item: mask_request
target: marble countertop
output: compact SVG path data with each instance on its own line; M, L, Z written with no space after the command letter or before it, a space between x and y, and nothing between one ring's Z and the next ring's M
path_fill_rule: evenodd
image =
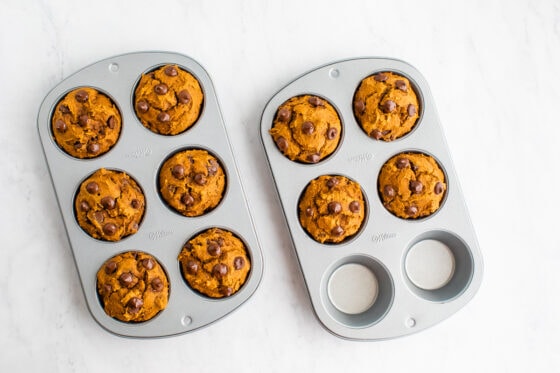
M554 0L528 1L445 2L441 1L212 1L84 1L4 0L0 18L2 87L0 105L0 202L3 207L0 223L3 268L0 272L0 360L3 371L82 372L163 370L269 372L299 371L488 372L557 371L560 367L557 343L559 333L560 241L554 217L558 212L560 175L555 166L560 129L557 113L560 102L560 3ZM265 260L264 278L253 297L236 312L203 329L171 338L142 340L117 337L100 328L88 312L37 133L37 113L42 100L52 87L82 67L113 55L148 50L173 51L190 56L204 66L213 79ZM260 140L259 119L269 98L292 79L315 67L338 60L364 56L385 56L405 60L417 68L429 82L486 264L481 289L467 305L442 323L414 335L385 341L357 342L340 339L327 332L314 317Z

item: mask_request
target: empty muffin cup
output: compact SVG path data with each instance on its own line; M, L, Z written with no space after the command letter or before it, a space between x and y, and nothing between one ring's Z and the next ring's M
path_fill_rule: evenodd
M377 260L371 257L363 255L353 255L345 258L335 263L327 273L323 282L322 289L323 303L330 316L340 323L353 328L360 328L369 326L381 320L391 307L394 295L394 287L392 279L386 267Z
M431 231L421 235L414 240L407 250L403 263L406 283L411 291L420 297L430 301L439 302L447 302L461 294L471 281L473 270L473 259L469 249L465 242L457 236L445 231Z

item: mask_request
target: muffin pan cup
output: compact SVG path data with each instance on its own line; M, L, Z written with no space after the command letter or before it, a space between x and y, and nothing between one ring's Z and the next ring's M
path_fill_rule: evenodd
M105 329L120 336L137 337L161 337L186 333L211 324L241 306L256 290L262 277L263 259L246 201L212 82L207 72L193 59L179 54L163 52L140 52L121 55L99 61L75 73L57 85L46 97L40 107L38 117L38 130L60 210L89 311L95 320ZM149 321L138 323L125 323L112 318L105 313L98 297L96 287L96 274L106 260L119 253L127 251L142 251L153 255L163 267L168 276L170 287L169 303L166 308ZM74 213L74 199L81 182L100 167L124 171L137 181L146 196L146 210L138 232L117 242L102 241L92 238L79 226ZM93 87L107 94L115 103L121 112L123 125L119 140L109 152L96 158L84 160L72 157L59 148L52 136L50 120L57 102L69 91L80 86ZM213 226L231 231L245 243L252 265L248 279L238 292L229 297L218 299L205 297L189 287L182 277L177 257L183 246L193 235ZM192 73L199 81L205 94L202 112L197 122L184 133L174 136L164 136L152 132L141 124L134 111L134 89L142 74L165 64L175 64ZM202 148L217 156L226 172L226 191L220 204L210 212L199 217L187 217L180 215L167 206L158 193L158 172L165 159L173 153L186 148Z
M443 320L462 308L475 294L481 283L483 267L482 257L457 178L432 97L426 81L416 69L403 61L385 58L360 58L341 61L317 68L299 77L276 93L267 104L261 117L261 136L284 215L312 305L317 318L328 331L342 338L361 340L374 340L392 338L418 332ZM291 161L280 152L269 133L278 107L289 98L304 94L317 95L329 101L337 109L343 124L342 138L337 150L329 157L315 164L304 164ZM367 214L361 229L356 236L340 244L322 244L313 240L303 229L298 218L298 201L307 184L321 175L343 175L359 183L363 189L367 207ZM412 220L398 218L385 209L379 196L377 181L380 169L389 158L401 152L420 152L433 156L444 170L447 186L446 194L439 209L428 217ZM420 99L420 118L410 133L392 142L377 141L367 136L356 121L352 110L354 93L363 78L381 71L392 71L409 78ZM407 252L416 243L425 239L436 239L448 246L455 258L455 272L450 281L443 287L433 290L422 289L413 284L406 273L405 262ZM361 264L373 272L378 282L378 295L371 308L359 314L348 314L337 309L329 297L328 286L330 275L344 264Z

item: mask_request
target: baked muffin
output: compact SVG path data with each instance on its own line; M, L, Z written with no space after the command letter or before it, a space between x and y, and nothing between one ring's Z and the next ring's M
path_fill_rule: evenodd
M359 184L343 176L322 175L308 184L299 201L299 221L307 233L315 240L321 243L339 243L356 234L362 225L365 215L365 206L363 194Z
M104 169L99 169L85 180L81 185L75 199L75 212L79 225L91 236L97 239L109 241L118 241L125 237L137 232L144 213L145 205L145 197L140 187L130 176L123 172Z
M430 215L439 209L447 188L443 171L433 157L420 153L400 153L389 159L382 167L378 179L378 186L379 194L385 207L393 214L404 219L411 219L425 217Z
M56 143L68 154L77 158L93 158L108 152L116 143L120 135L122 119L119 111L113 102L104 94L90 87L81 87L70 91L56 106L51 121L53 137Z
M354 95L353 104L353 110L356 119L364 131L371 137L377 140L390 141L400 138L410 132L415 125L419 117L419 102L415 92L408 79L398 74L391 72L379 72L362 80Z
M121 321L130 322L140 322L150 320L167 306L169 294L169 283L166 273L156 259L147 253L130 251L115 256L106 261L97 273L97 286L98 294L106 314Z
M184 246L178 257L180 263L183 276L190 287L207 296L214 298L228 297L237 292L245 282L251 267L250 260L243 242L238 238L228 231L217 228L211 228L189 240Z
M159 172L159 187L162 198L175 210L185 216L191 217L203 215L216 207L222 199L225 190L226 180L224 170L216 158L205 150L191 149L178 152L165 161Z
M142 124L153 132L164 135L176 135L183 132L189 128L198 120L202 107L204 96L198 80L191 74L176 65L165 65L142 76L135 90L134 103L136 113Z
M341 136L342 127L340 119L334 107L327 100L311 95L304 95L291 98L282 104L277 110L270 133L278 148L289 160L305 163L317 163L334 152L338 146Z

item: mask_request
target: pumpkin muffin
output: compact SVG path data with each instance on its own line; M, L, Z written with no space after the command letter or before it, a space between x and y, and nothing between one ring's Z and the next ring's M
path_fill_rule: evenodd
M190 287L207 296L214 298L228 297L236 293L246 281L251 265L245 246L242 241L230 232L219 228L211 228L189 240L184 246L178 257L184 278Z
M419 117L419 102L416 94L409 80L404 76L391 72L380 72L363 79L355 93L353 101L353 109L356 120L367 135L377 140L392 141L405 135L413 129Z
M386 209L396 216L405 219L413 219L429 216L439 209L447 189L444 172L433 157L420 153L402 153L394 156L382 166L378 179L378 186L379 194Z
M341 121L334 107L327 101L317 96L309 95L295 96L283 103L277 110L270 133L279 150L290 160L305 163L316 163L332 154L339 145L342 129Z
M80 87L69 92L56 106L51 121L51 128L54 139L60 148L70 155L77 158L94 158L106 153L115 145L120 135L122 121L120 112L110 98L95 89L88 87Z
M197 79L191 74L176 65L165 65L142 76L135 90L134 103L136 113L142 124L153 132L164 135L177 135L191 127L198 119L201 112L204 95Z

